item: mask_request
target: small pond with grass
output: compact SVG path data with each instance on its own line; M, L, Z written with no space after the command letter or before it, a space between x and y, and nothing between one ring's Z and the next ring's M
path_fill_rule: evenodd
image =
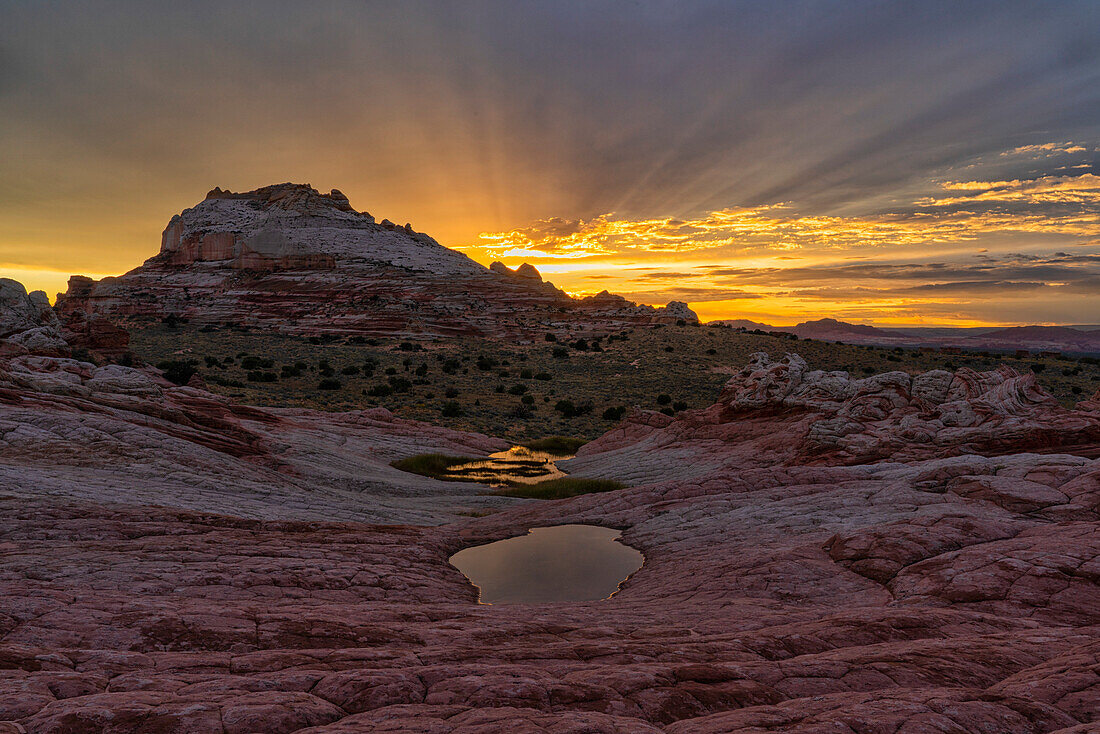
M567 476L556 463L571 458L583 441L565 437L549 437L522 446L518 446L480 458L475 458L434 453L415 455L392 462L392 466L403 471L443 480L473 482L490 486L495 494L521 498L550 500L567 498L589 493L614 491L625 487L622 483L608 479L598 479Z
M620 531L599 526L573 524L531 529L526 535L467 548L454 554L449 560L480 592L479 603L491 604L593 601L608 598L618 590L622 582L641 567L645 559L642 553L620 542Z
M532 484L546 480L564 477L565 473L556 466L556 461L570 458L570 454L563 454L531 449L523 446L515 446L510 449L492 454L484 459L474 460L450 466L439 473L437 478L464 481L472 481L495 487L511 486L515 484Z

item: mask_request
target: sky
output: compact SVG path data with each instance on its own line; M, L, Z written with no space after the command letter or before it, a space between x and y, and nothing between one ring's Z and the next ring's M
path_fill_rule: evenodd
M592 0L403 2L66 2L0 0L0 275L55 294L71 274L118 275L156 253L167 220L217 186L239 192L286 180L342 190L357 209L405 223L482 262L531 263L558 286L578 295L609 289L646 304L685 300L705 319L744 318L780 325L826 316L860 323L959 326L1026 323L1100 323L1100 2L983 2Z

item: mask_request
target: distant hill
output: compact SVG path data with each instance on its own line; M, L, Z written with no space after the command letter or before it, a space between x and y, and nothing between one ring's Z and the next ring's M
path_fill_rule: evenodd
M873 326L853 324L836 320L831 318L825 318L818 320L804 322L785 330L797 335L801 338L810 338L822 340L850 340L854 338L865 339L887 339L904 338L904 335L899 332L882 329Z
M1003 348L1026 348L1032 350L1042 350L1076 352L1100 352L1100 331L1085 331L1063 326L1021 326L1001 329L977 336L967 337L965 344L979 344L986 348L996 349Z
M718 325L733 328L744 328L748 330L752 330L773 331L780 330L780 328L766 324L745 319L728 319L724 320L709 321L707 325Z
M901 327L890 329L845 322L830 318L801 322L793 327L778 327L743 319L733 319L708 322L714 324L752 330L791 332L801 338L869 345L915 347L954 347L975 351L1049 351L1076 354L1100 354L1100 329L1094 326L1036 326L956 328L948 327Z

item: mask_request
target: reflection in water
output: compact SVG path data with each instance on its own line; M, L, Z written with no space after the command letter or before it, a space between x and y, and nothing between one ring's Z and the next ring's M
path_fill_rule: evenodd
M570 457L564 455L532 450L522 446L515 446L507 450L495 453L484 459L450 467L439 478L474 481L493 486L506 486L512 483L529 484L566 476L556 465L554 461Z
M596 600L606 598L618 590L618 585L643 564L644 556L638 551L617 541L620 531L591 525L564 525L533 529L526 535L465 549L452 556L449 561L480 589L480 602L490 604Z

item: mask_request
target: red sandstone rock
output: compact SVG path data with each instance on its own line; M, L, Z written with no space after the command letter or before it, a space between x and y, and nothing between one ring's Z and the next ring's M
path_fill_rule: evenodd
M1100 461L1069 455L1026 453L1033 426L1067 424L1066 412L1026 387L1003 390L1015 378L1004 374L856 381L811 378L792 386L789 369L738 378L713 410L676 420L646 416L586 449L588 466L628 473L635 456L651 456L631 489L552 502L497 500L389 469L389 459L429 449L481 453L500 447L497 441L396 419L384 411L333 414L243 407L198 390L171 386L152 372L25 355L0 362L0 729L34 734L184 732L420 733L611 732L857 732L1075 733L1095 730L1100 721ZM647 562L611 599L596 602L485 607L447 557L467 544L516 535L531 527L571 522L624 528L623 540L645 552ZM897 446L904 460L858 462L858 454L810 451L813 421L842 414L878 440L905 423L916 399L924 416L975 415L981 419L953 436L972 448L981 426L1021 425L1014 453L931 456ZM480 518L458 517L453 510L482 500L498 512ZM669 480L644 481L659 459ZM633 430L635 454L615 448Z

